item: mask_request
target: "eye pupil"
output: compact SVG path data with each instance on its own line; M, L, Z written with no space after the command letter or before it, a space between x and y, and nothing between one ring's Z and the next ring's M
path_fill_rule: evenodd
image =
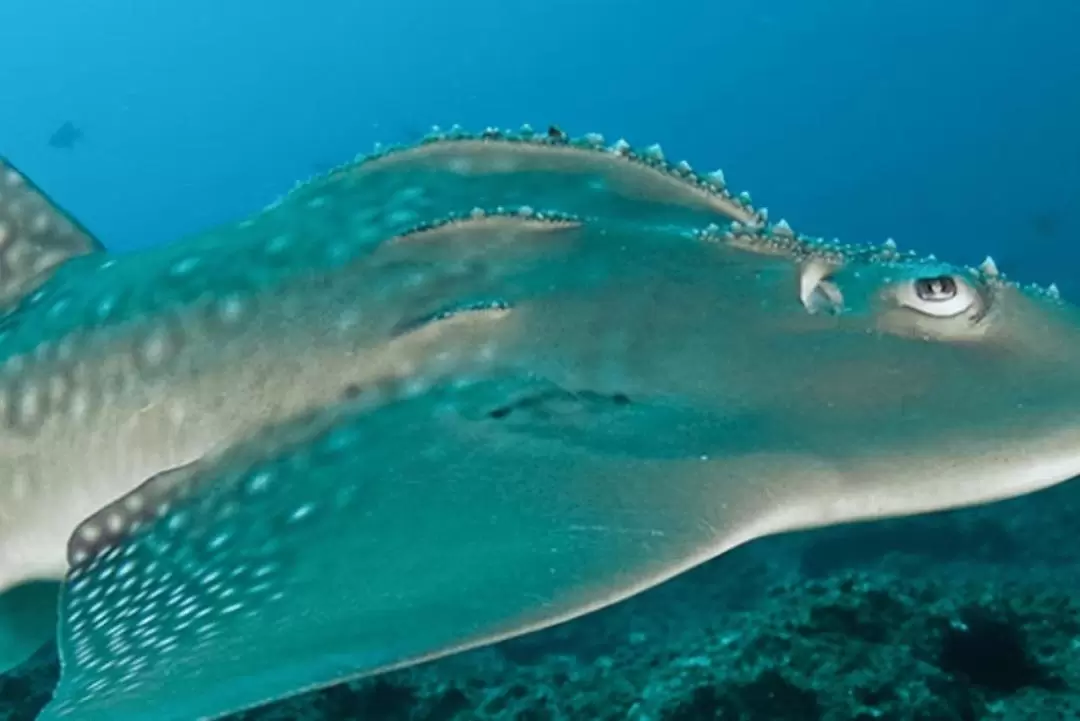
M915 290L918 297L924 301L943 301L950 300L957 296L957 285L955 279L950 276L941 276L932 278L922 278L915 281Z

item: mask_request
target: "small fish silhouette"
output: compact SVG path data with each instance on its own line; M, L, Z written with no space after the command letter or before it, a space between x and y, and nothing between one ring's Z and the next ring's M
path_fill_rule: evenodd
M50 147L68 150L73 149L76 144L84 139L84 134L82 130L76 126L70 121L65 121L50 137L48 143Z

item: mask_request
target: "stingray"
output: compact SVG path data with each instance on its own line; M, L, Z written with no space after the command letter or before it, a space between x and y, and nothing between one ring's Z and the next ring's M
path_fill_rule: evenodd
M784 531L974 505L1034 492L1080 473L1080 329L1077 312L1051 288L1021 287L1003 278L992 261L968 268L882 246L842 245L799 234L711 174L666 160L661 149L525 128L514 133L452 129L351 162L303 184L252 217L139 253L114 255L7 162L0 170L0 590L0 662L15 663L53 635L61 658L61 681L38 721L187 721L212 719L330 684L403 667L551 626L630 597L748 541Z
M70 150L85 137L82 130L76 126L70 121L65 121L58 129L53 132L49 139L48 143L51 148Z

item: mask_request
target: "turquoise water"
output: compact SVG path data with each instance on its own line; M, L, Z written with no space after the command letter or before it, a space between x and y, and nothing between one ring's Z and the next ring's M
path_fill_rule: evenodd
M977 262L987 253L1011 257L1032 243L1054 258L1046 266L1026 258L1031 275L1065 282L1063 241L1079 232L1068 204L1080 194L1080 43L1080 6L1070 2L1002 0L875 2L868 0L725 2L705 0L550 0L544 3L465 0L448 7L418 0L381 3L184 0L140 3L129 0L9 0L2 4L4 113L0 114L3 151L115 248L142 248L251 212L305 177L383 142L407 140L434 124L473 127L561 124L570 133L603 132L642 145L660 142L669 156L724 169L733 182L807 232L861 242L893 236L905 246L953 250ZM67 119L85 131L85 140L68 153L49 147L46 139Z

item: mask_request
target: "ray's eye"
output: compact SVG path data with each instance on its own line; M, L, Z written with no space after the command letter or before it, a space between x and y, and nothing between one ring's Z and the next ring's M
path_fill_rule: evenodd
M966 312L979 302L978 293L973 287L962 279L952 275L917 278L902 286L899 291L899 299L902 305L929 316L944 318L956 316Z
M918 298L923 301L941 302L950 300L956 297L958 290L956 280L950 276L941 276L932 278L921 278L914 281L914 289Z

